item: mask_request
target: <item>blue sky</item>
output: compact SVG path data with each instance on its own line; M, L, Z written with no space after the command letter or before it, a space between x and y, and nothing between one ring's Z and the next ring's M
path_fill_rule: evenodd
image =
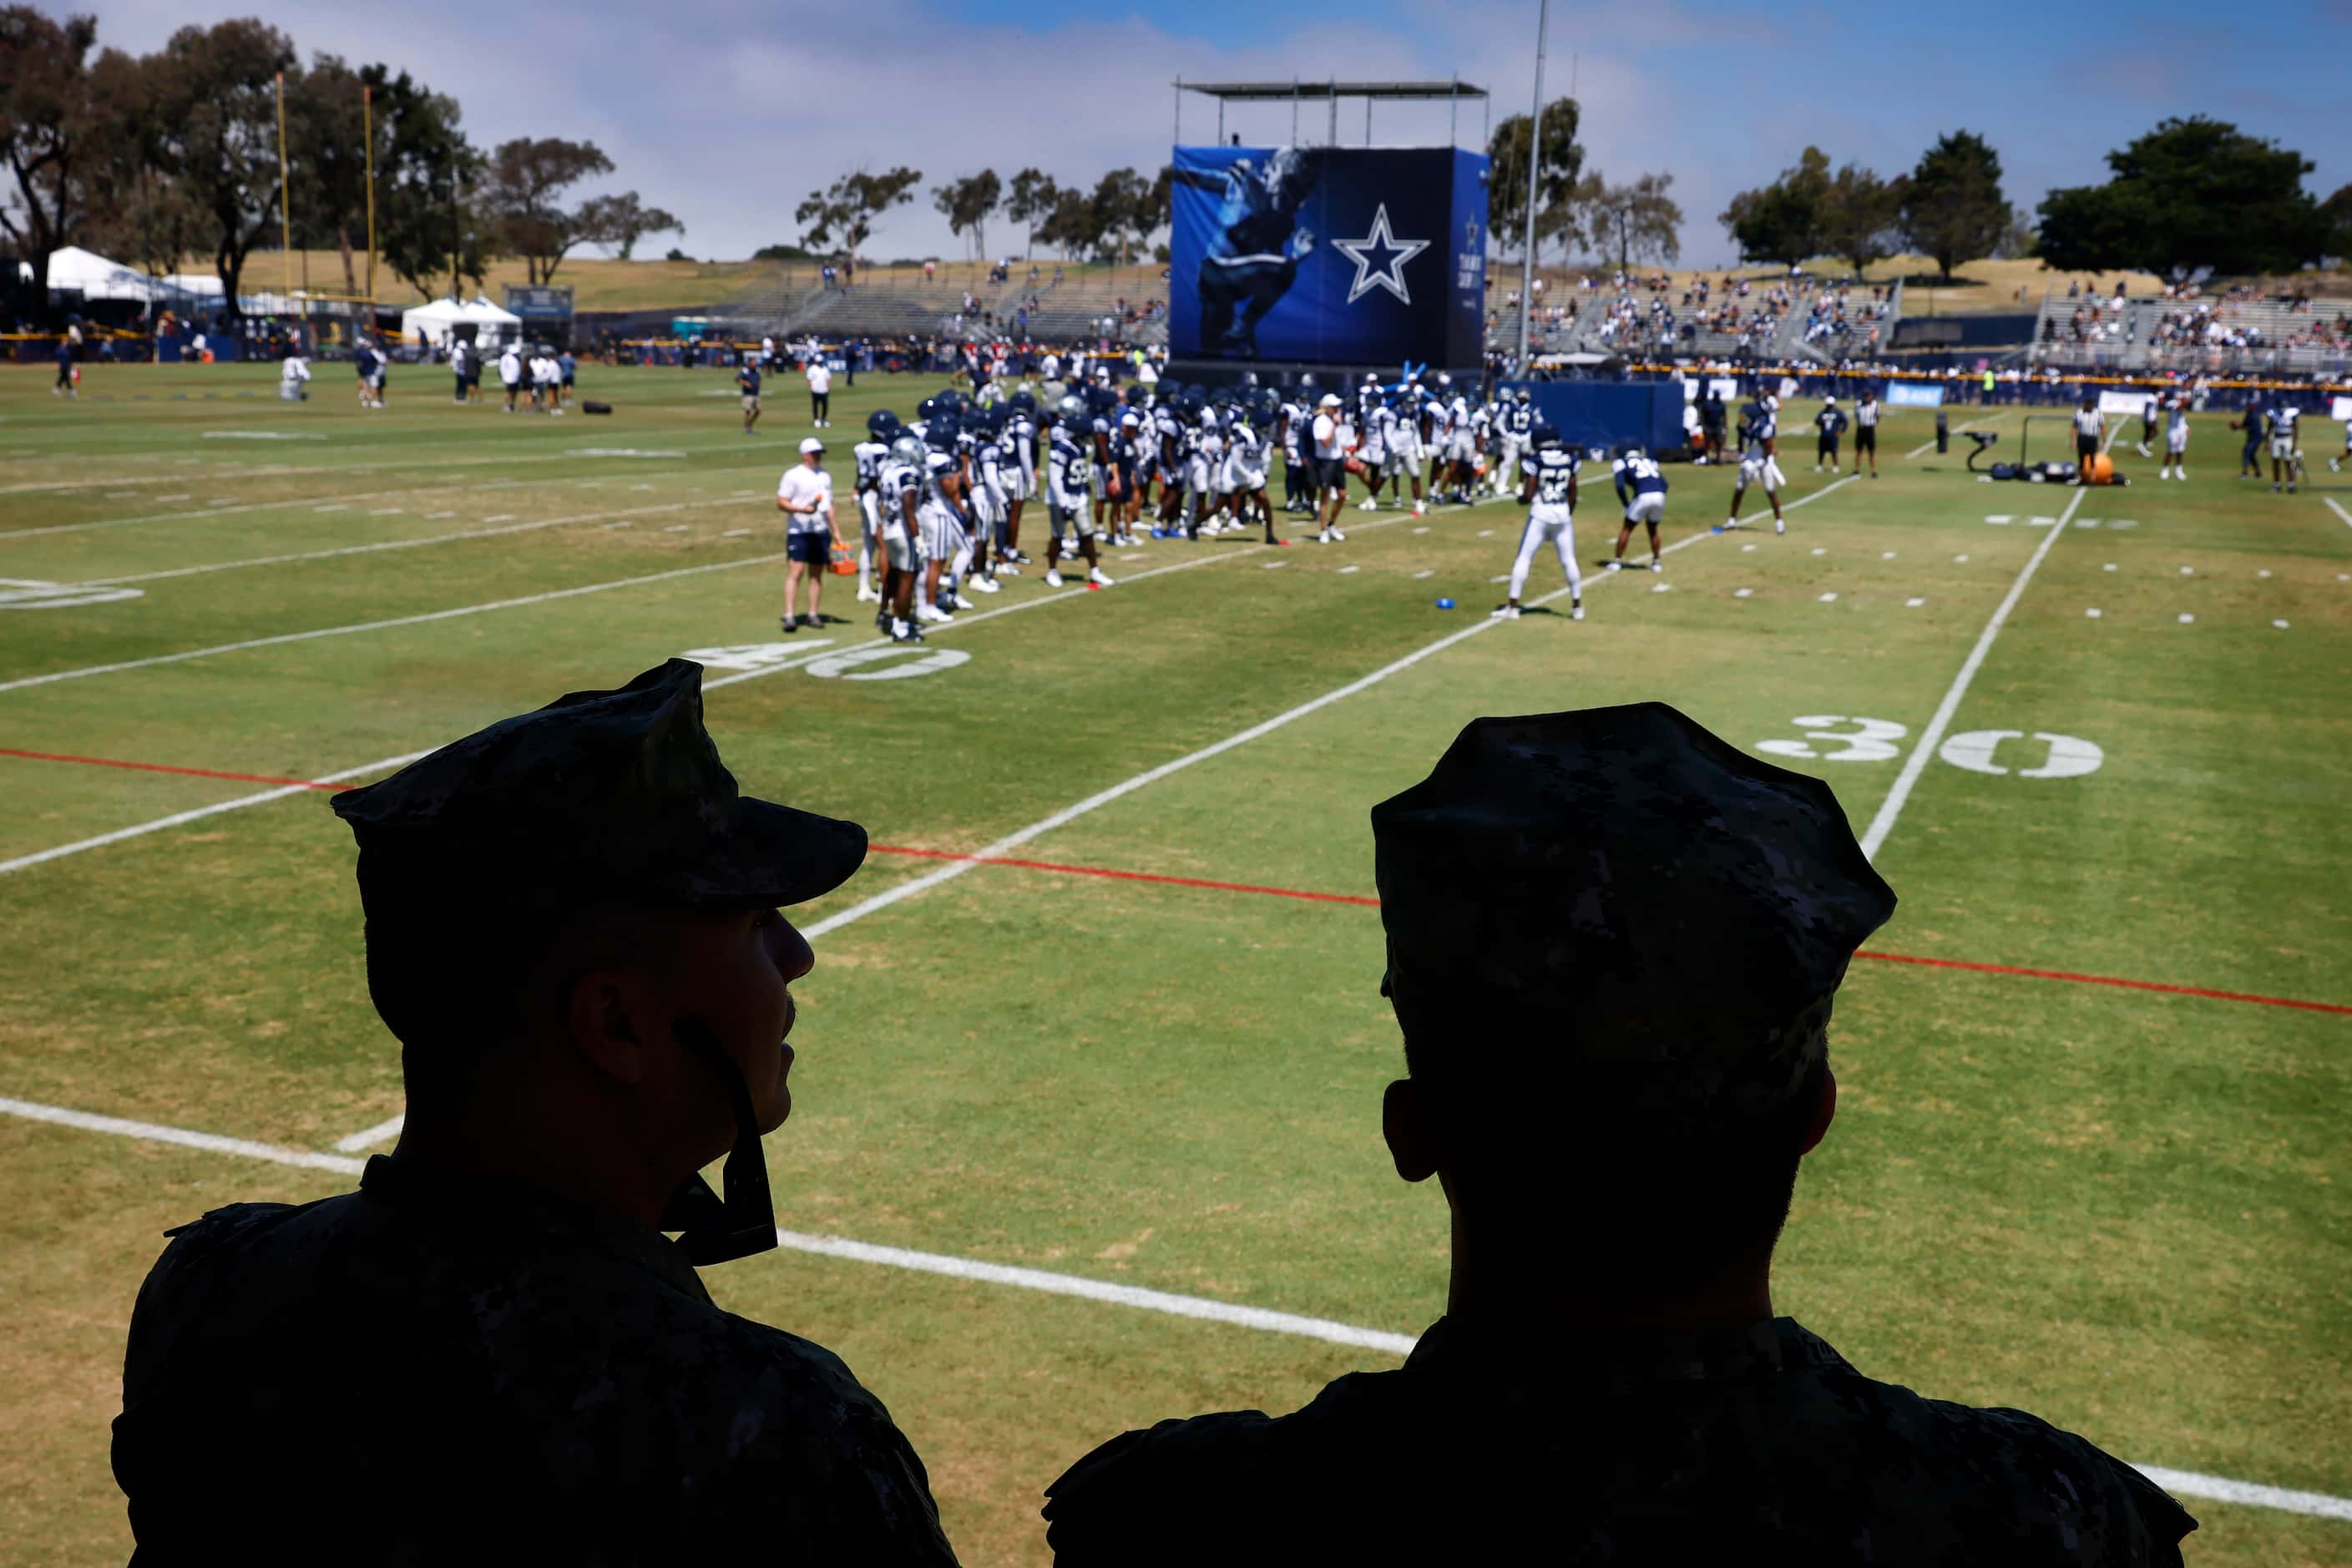
M1480 0L1278 7L1226 0L1137 7L1055 0L863 0L856 6L681 0L653 7L611 0L411 1L394 11L355 0L305 0L298 5L86 1L107 44L152 49L178 25L259 13L303 47L403 66L460 100L478 142L528 133L594 139L620 165L611 188L633 188L686 219L685 249L728 258L799 235L791 213L803 195L850 167L912 164L932 184L986 166L1006 174L1031 163L1068 183L1164 162L1172 130L1171 79L1454 76L1492 88L1495 117L1525 110L1531 95L1536 5ZM1657 0L1639 9L1571 1L1552 7L1546 97L1567 93L1573 62L1589 163L1615 178L1667 170L1684 210L1683 261L1711 266L1733 255L1716 216L1733 192L1770 178L1808 143L1888 174L1908 167L1937 133L1966 125L2002 153L2010 198L2030 207L2048 187L2103 178L2103 154L2168 116L2205 112L2297 148L2318 165L2308 184L2321 196L2352 180L2352 121L2344 61L2352 60L2352 0L2267 3L2244 21L2206 5L2105 9L1996 0L1977 8L1803 4L1769 10ZM925 196L887 218L867 248L879 257L961 250ZM1445 141L1446 107L1391 105L1375 110L1376 142ZM1226 121L1249 142L1289 139L1287 107L1247 107ZM1183 109L1187 141L1212 138L1216 107L1195 97ZM1363 137L1360 104L1340 117L1343 142ZM1475 104L1461 110L1462 141L1475 143L1482 120ZM1019 237L1000 224L989 248L1017 248ZM1326 120L1310 107L1301 129L1319 140Z

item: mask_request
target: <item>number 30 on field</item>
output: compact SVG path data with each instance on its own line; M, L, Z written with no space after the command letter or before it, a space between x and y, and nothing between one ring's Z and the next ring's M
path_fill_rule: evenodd
M2078 737L2042 731L2029 733L2013 730L1983 730L1950 734L1938 749L1939 759L1951 765L1981 773L2045 779L2081 776L2103 765L2104 752L2096 743ZM1908 734L1906 725L1881 719L1813 714L1790 721L1803 738L1769 739L1756 742L1757 751L1775 755L1835 762L1872 762L1894 760L1901 753L1895 742ZM2032 764L2010 766L1996 759L2005 742L2030 742L2008 748L2012 763Z

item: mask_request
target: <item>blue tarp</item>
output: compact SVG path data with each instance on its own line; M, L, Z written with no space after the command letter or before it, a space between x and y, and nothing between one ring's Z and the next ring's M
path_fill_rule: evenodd
M1685 444L1683 418L1684 400L1680 385L1668 383L1538 382L1506 384L1528 387L1537 420L1553 426L1569 447L1610 449L1625 443L1637 443L1654 452L1680 447Z

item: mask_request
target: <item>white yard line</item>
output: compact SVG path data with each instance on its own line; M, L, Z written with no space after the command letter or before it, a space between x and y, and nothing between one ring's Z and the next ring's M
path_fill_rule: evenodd
M695 501L639 507L426 536L238 560L87 580L88 585L118 585L197 575L229 570L297 563L424 547L468 540L507 536L624 517L632 517L723 506L738 506L766 498L762 489Z
M1933 758L1958 707L2009 616L2044 559L2061 536L2068 531L2073 516L2091 489L2077 486L2071 500L2041 541L1995 610L1903 766L1893 785L1862 837L1861 847L1866 858L1874 859L1895 826L1915 785ZM2105 446L2112 445L2122 426L2107 435Z
M312 792L310 784L290 784L182 812L45 850L0 861L0 875L6 875L58 858L233 811ZM422 750L319 776L310 784L320 784L339 783L365 774L395 769L429 753Z
M2330 498L2322 497L2324 502L2348 526L2352 526L2352 512L2347 512L2345 508Z
M73 523L47 525L0 531L0 542L57 534L100 531L167 521L225 517L249 512L324 507L350 508L366 502L404 496L440 499L446 497L446 486L430 490L372 492L312 496L282 500L260 501ZM468 493L539 485L544 482L536 479L493 481L468 487ZM241 479L268 476L242 475Z
M1948 434L1954 435L1998 418L2000 415L1997 412L1969 420L1950 428ZM1932 437L1929 440L1912 449L1905 455L1906 460L1917 458L1935 447L1935 441Z
M1141 773L1065 807L982 848L970 858L948 862L802 929L811 941L958 878L1073 821L1175 773L1244 745L1367 689L1442 651L1504 623L1483 617L1371 672L1228 737ZM1849 477L1783 506L1788 510L1827 494L1853 479ZM1715 536L1711 532L1693 533L1666 549L1668 553ZM1538 606L1569 595L1566 585L1531 602ZM1587 584L1593 587L1611 579L1602 574Z
M1087 1300L1404 1356L1417 1342L1412 1335L1220 1300L1128 1286L1084 1277L778 1228L778 1242L786 1250ZM379 1141L376 1128L338 1142L339 1153L318 1152L0 1097L0 1114L79 1130L343 1174L357 1174L364 1163L351 1152ZM2352 1522L2352 1499L2158 1467L2133 1467L2171 1493Z
M684 568L418 615L291 633L137 659L24 678L0 683L1 692L134 669L158 667L223 654L431 623L541 604L709 573L730 571L782 561L785 557L779 552Z
M404 1111L374 1125L337 1140L334 1148L346 1154L352 1154L388 1141L397 1136L404 1126Z

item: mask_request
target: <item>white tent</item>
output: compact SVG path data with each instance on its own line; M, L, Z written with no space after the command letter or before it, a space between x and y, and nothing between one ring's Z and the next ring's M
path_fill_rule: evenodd
M154 281L142 272L78 247L65 247L49 253L47 288L53 290L68 289L80 291L86 300L151 300L162 292Z
M488 344L520 335L521 318L479 297L468 303L445 299L403 311L401 330L403 340L421 344L445 342L459 325L470 323L476 328L476 341Z

